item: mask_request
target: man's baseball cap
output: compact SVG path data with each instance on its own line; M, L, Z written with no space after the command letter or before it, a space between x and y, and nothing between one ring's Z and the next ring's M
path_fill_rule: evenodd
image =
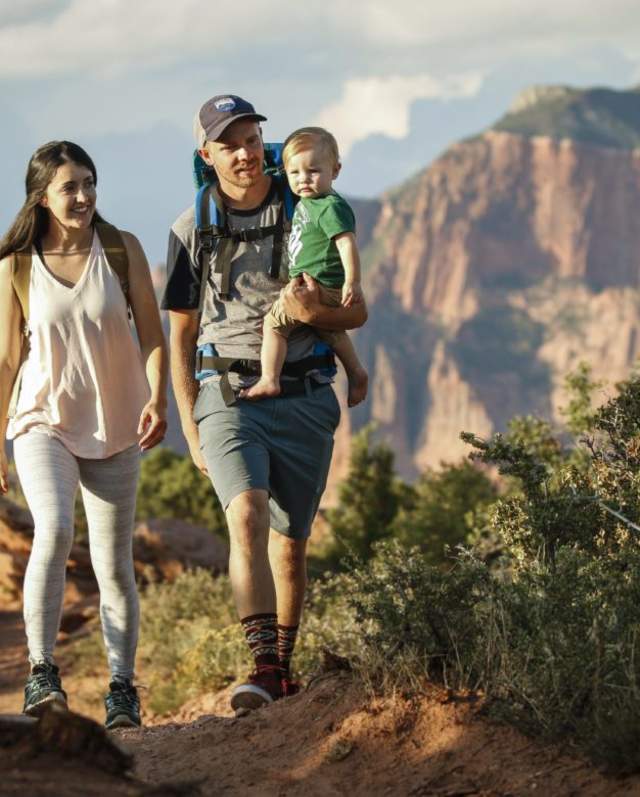
M266 121L266 117L257 113L251 103L235 95L218 95L205 102L197 113L194 120L194 135L198 148L203 148L207 140L212 141L217 141L229 125L241 118L249 118L259 121Z

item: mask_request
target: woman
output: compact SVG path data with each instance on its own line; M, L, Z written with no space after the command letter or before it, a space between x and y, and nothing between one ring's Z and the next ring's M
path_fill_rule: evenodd
M140 705L133 681L139 614L132 554L132 535L140 452L159 444L166 430L166 348L146 257L136 237L106 225L96 210L96 168L86 151L69 141L53 141L39 148L29 162L26 179L26 201L0 244L0 493L8 490L8 469L4 438L14 439L14 456L20 482L35 523L33 546L24 581L24 615L31 669L25 688L25 714L37 714L48 701L67 702L52 654L61 618L66 563L73 540L73 507L79 483L88 521L91 557L100 592L100 616L112 679L106 697L107 727L140 726ZM6 421L13 387L20 387L14 416ZM140 346L136 346L129 324L127 303L132 311ZM128 276L116 273L113 260L128 261ZM107 231L121 244L103 246ZM29 351L18 376L26 342Z

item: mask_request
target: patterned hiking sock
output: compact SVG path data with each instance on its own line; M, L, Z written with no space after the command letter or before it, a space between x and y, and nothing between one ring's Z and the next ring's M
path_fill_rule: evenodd
M282 678L290 678L290 663L294 650L299 626L288 626L277 624L277 638L278 656Z
M246 638L258 671L264 668L270 668L277 667L279 663L278 654L278 641L277 618L275 613L267 613L252 615L241 619L241 623L245 632Z

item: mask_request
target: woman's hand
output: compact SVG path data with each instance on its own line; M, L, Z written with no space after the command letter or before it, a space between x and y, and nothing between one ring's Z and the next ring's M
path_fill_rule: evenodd
M3 446L0 452L0 493L7 493L9 488L8 473L8 460Z
M147 403L142 411L138 427L138 434L143 435L139 441L139 446L142 451L151 449L163 440L167 429L166 412L166 406L152 400Z

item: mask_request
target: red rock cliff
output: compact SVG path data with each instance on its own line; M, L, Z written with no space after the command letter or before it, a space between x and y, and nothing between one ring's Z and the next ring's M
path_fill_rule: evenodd
M640 150L609 148L540 136L532 137L493 130L455 146L400 189L384 196L372 236L364 252L370 320L355 340L371 374L371 396L365 407L343 414L332 481L344 474L349 432L372 420L396 450L399 470L409 478L426 465L457 460L467 452L457 435L463 429L486 435L503 427L512 415L533 412L557 421L564 376L584 358L592 365L595 377L612 382L625 377L638 354L640 318Z

